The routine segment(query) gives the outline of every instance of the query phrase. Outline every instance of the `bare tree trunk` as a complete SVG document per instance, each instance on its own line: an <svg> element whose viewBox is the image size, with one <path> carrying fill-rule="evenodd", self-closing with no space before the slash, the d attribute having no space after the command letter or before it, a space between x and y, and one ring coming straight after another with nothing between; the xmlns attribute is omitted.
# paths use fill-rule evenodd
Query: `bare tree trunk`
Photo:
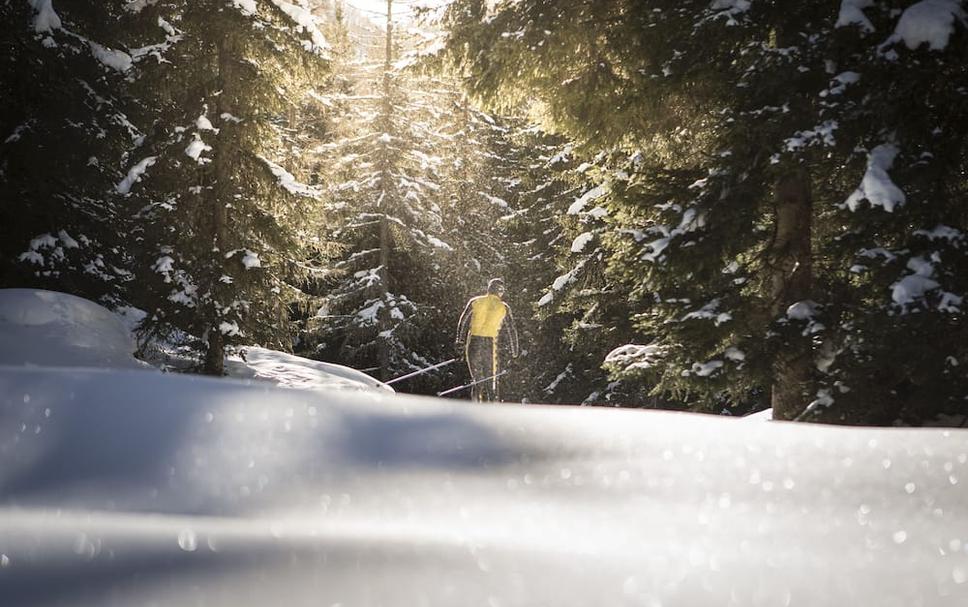
<svg viewBox="0 0 968 607"><path fill-rule="evenodd" d="M390 241L389 232L389 223L387 217L387 197L384 192L380 225L380 295L383 306L378 312L379 342L378 360L380 369L379 378L383 380L389 379L390 363L388 336L388 332L390 328L389 291L388 283L389 279L389 274L388 270Z"/></svg>
<svg viewBox="0 0 968 607"><path fill-rule="evenodd" d="M809 299L812 291L812 259L811 240L812 218L812 199L809 175L806 170L800 169L781 178L776 185L776 236L770 254L772 272L771 313L774 318L784 313L789 306L797 302ZM803 411L811 399L812 354L808 337L785 343L774 362L771 401L774 419L785 420L793 419Z"/></svg>
<svg viewBox="0 0 968 607"><path fill-rule="evenodd" d="M379 378L384 380L390 377L390 351L387 334L390 328L389 273L390 239L388 214L392 206L392 198L395 187L390 166L389 151L385 150L381 162L380 241L380 295L383 306L378 313L379 341L378 362L380 367ZM385 130L384 134L388 136L392 122L391 76L392 60L392 0L387 0L386 43L383 82L383 122Z"/></svg>

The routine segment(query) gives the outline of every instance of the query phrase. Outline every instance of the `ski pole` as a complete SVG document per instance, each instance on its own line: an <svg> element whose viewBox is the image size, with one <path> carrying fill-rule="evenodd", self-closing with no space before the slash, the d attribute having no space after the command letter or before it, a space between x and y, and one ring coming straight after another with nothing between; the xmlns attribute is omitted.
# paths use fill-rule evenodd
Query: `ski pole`
<svg viewBox="0 0 968 607"><path fill-rule="evenodd" d="M391 384L405 380L451 364L457 360L456 357L448 360L402 376L390 380L383 383L387 384Z"/></svg>
<svg viewBox="0 0 968 607"><path fill-rule="evenodd" d="M481 383L495 379L507 373L509 371L505 370L492 376L482 379L460 386L437 393L437 397L446 395L466 389Z"/></svg>

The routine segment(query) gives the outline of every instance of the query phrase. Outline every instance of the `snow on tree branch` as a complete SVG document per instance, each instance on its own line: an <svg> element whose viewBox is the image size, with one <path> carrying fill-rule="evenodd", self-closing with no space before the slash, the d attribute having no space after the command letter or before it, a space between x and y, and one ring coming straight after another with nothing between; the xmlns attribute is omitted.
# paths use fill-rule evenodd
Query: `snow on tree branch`
<svg viewBox="0 0 968 607"><path fill-rule="evenodd" d="M868 8L873 6L873 0L842 0L841 5L835 27L839 28L851 25L857 25L866 33L873 32L875 28L867 16L864 14L863 9Z"/></svg>
<svg viewBox="0 0 968 607"><path fill-rule="evenodd" d="M323 56L332 48L319 28L319 20L311 11L307 0L295 0L295 2L288 2L284 0L269 0L272 4L297 26L297 31L306 33L310 39L303 41L304 50ZM258 5L256 0L232 0L232 6L237 9L245 16L258 16Z"/></svg>
<svg viewBox="0 0 968 607"><path fill-rule="evenodd" d="M298 4L291 3L284 0L271 0L273 4L283 12L306 32L310 37L312 43L312 47L307 49L319 53L326 51L331 48L323 33L319 30L317 17L313 15L308 7L306 0L297 0Z"/></svg>
<svg viewBox="0 0 968 607"><path fill-rule="evenodd" d="M941 51L947 47L950 37L954 33L956 21L960 21L962 25L968 27L968 22L960 0L923 0L905 9L900 18L892 35L883 46L902 41L908 49L913 50L926 43L932 51Z"/></svg>
<svg viewBox="0 0 968 607"><path fill-rule="evenodd" d="M29 0L31 6L36 12L34 19L34 31L38 33L51 33L55 30L59 30L81 42L87 46L94 57L104 65L120 72L125 72L130 69L133 62L131 56L120 50L111 49L70 31L64 27L61 19L52 6L52 0Z"/></svg>
<svg viewBox="0 0 968 607"><path fill-rule="evenodd" d="M150 156L143 159L130 169L128 173L124 179L115 186L116 192L123 195L128 194L135 183L139 182L150 166L154 165L157 160L157 156Z"/></svg>
<svg viewBox="0 0 968 607"><path fill-rule="evenodd" d="M285 169L279 165L262 156L257 156L269 169L277 179L280 186L295 195L315 199L319 199L321 195L321 188L305 184L300 182L290 173Z"/></svg>
<svg viewBox="0 0 968 607"><path fill-rule="evenodd" d="M858 189L848 197L844 204L852 211L856 211L861 201L868 200L871 206L881 206L888 212L893 212L895 207L904 203L906 199L904 192L892 181L888 173L892 167L899 150L894 144L881 144L869 152L867 170Z"/></svg>
<svg viewBox="0 0 968 607"><path fill-rule="evenodd" d="M34 30L38 33L50 32L53 30L62 28L62 21L52 6L52 0L29 0L36 13L34 20Z"/></svg>
<svg viewBox="0 0 968 607"><path fill-rule="evenodd" d="M124 7L126 11L136 14L139 13L147 7L156 4L158 0L130 0Z"/></svg>
<svg viewBox="0 0 968 607"><path fill-rule="evenodd" d="M606 365L626 372L638 369L645 370L653 367L665 352L665 348L656 344L643 345L633 344L626 344L614 349L607 354L604 361Z"/></svg>

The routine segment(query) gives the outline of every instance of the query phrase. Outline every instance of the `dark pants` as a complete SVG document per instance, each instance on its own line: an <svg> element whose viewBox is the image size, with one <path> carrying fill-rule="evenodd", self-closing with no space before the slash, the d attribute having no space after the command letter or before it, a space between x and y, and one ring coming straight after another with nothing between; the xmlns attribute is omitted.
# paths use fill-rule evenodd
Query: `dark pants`
<svg viewBox="0 0 968 607"><path fill-rule="evenodd" d="M499 400L498 378L494 377L498 372L498 359L497 342L495 338L476 336L471 335L468 339L466 349L466 358L472 381L477 381L491 377L491 379L472 386L472 401L495 401Z"/></svg>

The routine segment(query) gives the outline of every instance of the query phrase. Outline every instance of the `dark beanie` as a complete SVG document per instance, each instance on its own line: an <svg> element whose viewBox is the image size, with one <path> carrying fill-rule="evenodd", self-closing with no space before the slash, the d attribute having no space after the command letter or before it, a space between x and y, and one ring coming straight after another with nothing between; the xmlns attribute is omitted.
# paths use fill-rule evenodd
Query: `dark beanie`
<svg viewBox="0 0 968 607"><path fill-rule="evenodd" d="M494 278L489 281L487 288L487 293L493 293L499 288L503 288L505 287L503 279L498 278Z"/></svg>

